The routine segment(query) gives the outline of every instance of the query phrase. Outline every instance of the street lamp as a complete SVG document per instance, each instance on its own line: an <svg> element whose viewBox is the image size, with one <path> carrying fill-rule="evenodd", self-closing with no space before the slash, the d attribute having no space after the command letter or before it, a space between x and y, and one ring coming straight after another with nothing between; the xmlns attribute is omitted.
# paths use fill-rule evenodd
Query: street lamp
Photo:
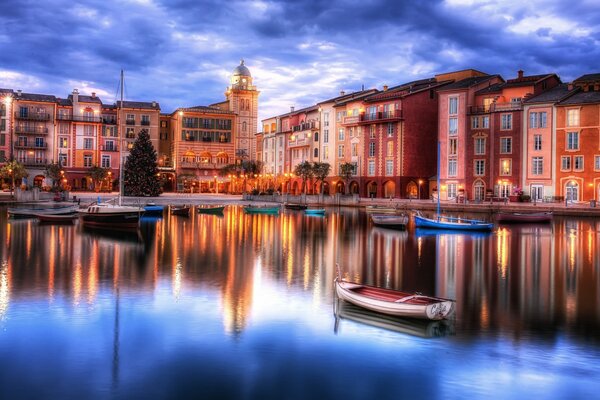
<svg viewBox="0 0 600 400"><path fill-rule="evenodd" d="M11 197L13 197L14 183L14 176L12 168L8 168L10 169L8 171L11 178L11 188L10 193Z"/></svg>
<svg viewBox="0 0 600 400"><path fill-rule="evenodd" d="M423 181L424 180L420 179L418 180L419 198L420 200L421 198L421 187L423 183Z"/></svg>

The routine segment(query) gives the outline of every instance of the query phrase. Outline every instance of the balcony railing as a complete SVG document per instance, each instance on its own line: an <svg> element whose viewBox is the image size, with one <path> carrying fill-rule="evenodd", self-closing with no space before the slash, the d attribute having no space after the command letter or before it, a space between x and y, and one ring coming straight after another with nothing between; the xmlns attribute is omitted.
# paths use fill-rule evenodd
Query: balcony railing
<svg viewBox="0 0 600 400"><path fill-rule="evenodd" d="M517 102L495 103L492 103L486 106L479 105L475 106L468 106L468 114L472 115L477 114L483 114L493 112L499 112L520 110L524 107L521 101Z"/></svg>
<svg viewBox="0 0 600 400"><path fill-rule="evenodd" d="M148 126L150 125L150 121L148 120L141 120L141 125L144 126Z"/></svg>
<svg viewBox="0 0 600 400"><path fill-rule="evenodd" d="M373 113L366 113L360 115L360 122L384 121L389 121L401 119L403 118L403 110L393 110L391 111L381 111Z"/></svg>
<svg viewBox="0 0 600 400"><path fill-rule="evenodd" d="M32 143L18 142L19 141L15 142L14 147L18 149L35 149L44 150L48 147L46 143L40 144Z"/></svg>
<svg viewBox="0 0 600 400"><path fill-rule="evenodd" d="M109 152L117 152L119 151L118 146L112 145L114 146L100 146L100 150L102 151Z"/></svg>
<svg viewBox="0 0 600 400"><path fill-rule="evenodd" d="M57 114L57 120L65 121L69 121L73 119L73 116L70 114L59 114L61 113Z"/></svg>
<svg viewBox="0 0 600 400"><path fill-rule="evenodd" d="M307 123L300 124L298 125L292 126L292 130L293 132L297 132L307 130L315 129L316 125L315 122L309 122Z"/></svg>
<svg viewBox="0 0 600 400"><path fill-rule="evenodd" d="M98 123L102 122L102 118L101 117L93 116L74 116L73 115L72 120L78 122L83 122Z"/></svg>
<svg viewBox="0 0 600 400"><path fill-rule="evenodd" d="M311 142L305 138L301 139L291 140L287 143L289 147L293 147L308 146Z"/></svg>
<svg viewBox="0 0 600 400"><path fill-rule="evenodd" d="M126 125L135 125L135 120L130 120L128 119L125 121Z"/></svg>
<svg viewBox="0 0 600 400"><path fill-rule="evenodd" d="M103 117L102 119L102 123L108 125L116 125L117 121L116 122L116 118L109 118Z"/></svg>
<svg viewBox="0 0 600 400"><path fill-rule="evenodd" d="M48 133L48 128L31 127L23 126L17 126L19 125L15 126L15 134L26 134L43 135L47 135Z"/></svg>
<svg viewBox="0 0 600 400"><path fill-rule="evenodd" d="M30 157L32 158L26 157L24 158L17 158L17 161L22 164L26 166L44 166L48 164L48 160L46 159L38 158Z"/></svg>
<svg viewBox="0 0 600 400"><path fill-rule="evenodd" d="M32 113L22 114L19 112L15 112L15 119L25 120L44 121L48 121L51 119L51 115L47 113Z"/></svg>
<svg viewBox="0 0 600 400"><path fill-rule="evenodd" d="M347 117L343 117L342 124L347 125L353 124L357 124L360 120L360 117L358 116L345 116Z"/></svg>
<svg viewBox="0 0 600 400"><path fill-rule="evenodd" d="M228 164L224 164L212 163L197 162L182 161L178 164L182 168L204 169L219 169Z"/></svg>

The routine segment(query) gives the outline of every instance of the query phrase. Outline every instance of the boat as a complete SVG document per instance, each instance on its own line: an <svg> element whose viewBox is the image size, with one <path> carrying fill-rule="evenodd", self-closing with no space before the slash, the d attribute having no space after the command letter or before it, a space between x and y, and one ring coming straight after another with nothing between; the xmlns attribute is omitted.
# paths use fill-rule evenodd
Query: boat
<svg viewBox="0 0 600 400"><path fill-rule="evenodd" d="M496 221L502 223L546 223L551 221L553 216L553 212L498 212L496 215Z"/></svg>
<svg viewBox="0 0 600 400"><path fill-rule="evenodd" d="M308 209L304 210L305 214L307 215L324 216L325 214L325 209L321 208L317 209Z"/></svg>
<svg viewBox="0 0 600 400"><path fill-rule="evenodd" d="M366 206L365 209L367 213L388 214L396 214L399 210L395 207L384 206L378 205L369 205L371 206Z"/></svg>
<svg viewBox="0 0 600 400"><path fill-rule="evenodd" d="M448 235L458 236L463 235L468 235L468 239L475 239L488 237L492 234L492 230L471 230L449 229L437 229L419 228L415 228L414 233L415 237L419 238L426 237L436 237Z"/></svg>
<svg viewBox="0 0 600 400"><path fill-rule="evenodd" d="M226 205L219 205L213 206L209 205L206 205L202 206L197 206L197 209L198 213L205 214L223 214Z"/></svg>
<svg viewBox="0 0 600 400"><path fill-rule="evenodd" d="M382 288L348 281L342 279L339 268L336 264L337 275L334 281L336 293L339 298L348 302L372 311L395 316L434 320L439 320L447 318L453 314L456 303L452 300L423 295L419 293L411 293Z"/></svg>
<svg viewBox="0 0 600 400"><path fill-rule="evenodd" d="M79 218L79 215L76 211L71 213L63 214L40 214L34 215L40 223L44 223L51 224L49 223L58 224L70 224Z"/></svg>
<svg viewBox="0 0 600 400"><path fill-rule="evenodd" d="M188 205L185 205L181 206L171 206L170 209L172 215L176 215L189 217L191 207Z"/></svg>
<svg viewBox="0 0 600 400"><path fill-rule="evenodd" d="M138 230L140 218L145 212L144 208L140 207L122 205L123 184L124 180L124 163L121 161L119 179L119 194L116 201L113 199L102 203L98 197L98 201L91 204L83 210L79 211L82 225L86 228L101 229L115 231L123 231ZM121 71L121 100L120 104L123 105L123 90L124 82L123 71ZM123 146L119 145L119 159L123 161L122 152Z"/></svg>
<svg viewBox="0 0 600 400"><path fill-rule="evenodd" d="M334 301L334 314L335 318L334 333L337 334L340 329L340 322L345 320L385 330L423 338L432 338L448 336L455 334L455 322L453 319L435 320L428 320L397 317L379 313L363 308L347 302L339 301Z"/></svg>
<svg viewBox="0 0 600 400"><path fill-rule="evenodd" d="M415 225L417 228L438 229L470 231L490 231L494 228L494 223L490 223L481 220L473 219L460 218L445 216L440 213L440 196L438 192L437 199L437 206L436 215L432 218L428 218L421 215L417 212L415 216ZM438 142L438 152L437 163L438 167L437 182L437 187L441 188L440 181L440 142Z"/></svg>
<svg viewBox="0 0 600 400"><path fill-rule="evenodd" d="M260 206L247 205L249 206L244 206L244 212L248 214L279 214L280 210L279 206L274 207Z"/></svg>
<svg viewBox="0 0 600 400"><path fill-rule="evenodd" d="M284 203L284 207L287 209L294 210L305 210L309 207L308 206L304 204L292 203Z"/></svg>
<svg viewBox="0 0 600 400"><path fill-rule="evenodd" d="M164 206L160 205L157 205L153 203L148 203L144 208L145 213L143 214L146 216L158 216L163 215L164 210Z"/></svg>
<svg viewBox="0 0 600 400"><path fill-rule="evenodd" d="M372 214L371 219L374 225L380 227L388 228L392 229L405 230L410 218L405 214L398 215L382 214Z"/></svg>
<svg viewBox="0 0 600 400"><path fill-rule="evenodd" d="M78 208L78 205L73 205L64 206L56 207L40 207L28 208L14 207L8 208L7 213L9 217L16 218L31 218L36 217L40 215L52 215L71 214L77 212Z"/></svg>

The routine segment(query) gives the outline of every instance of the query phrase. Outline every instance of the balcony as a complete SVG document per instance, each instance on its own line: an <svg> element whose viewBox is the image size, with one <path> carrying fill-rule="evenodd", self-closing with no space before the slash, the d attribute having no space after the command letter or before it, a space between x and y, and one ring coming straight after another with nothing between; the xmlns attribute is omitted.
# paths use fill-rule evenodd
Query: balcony
<svg viewBox="0 0 600 400"><path fill-rule="evenodd" d="M72 119L73 121L80 122L100 123L102 122L102 118L101 117L93 116L73 116Z"/></svg>
<svg viewBox="0 0 600 400"><path fill-rule="evenodd" d="M315 122L310 122L301 124L293 126L292 127L292 131L295 132L299 132L301 131L314 129L317 127L316 126Z"/></svg>
<svg viewBox="0 0 600 400"><path fill-rule="evenodd" d="M22 114L19 112L15 112L15 119L22 120L43 121L50 121L51 119L51 115L47 113L28 113Z"/></svg>
<svg viewBox="0 0 600 400"><path fill-rule="evenodd" d="M142 120L141 123L142 126L150 126L150 121L148 120Z"/></svg>
<svg viewBox="0 0 600 400"><path fill-rule="evenodd" d="M15 134L22 134L43 135L47 135L48 133L48 128L31 127L25 126L17 126L19 125L15 126Z"/></svg>
<svg viewBox="0 0 600 400"><path fill-rule="evenodd" d="M128 120L125 121L126 125L135 125L135 120L126 119Z"/></svg>
<svg viewBox="0 0 600 400"><path fill-rule="evenodd" d="M61 113L57 114L57 120L64 121L71 121L73 118L74 117L70 114L59 114Z"/></svg>
<svg viewBox="0 0 600 400"><path fill-rule="evenodd" d="M301 139L292 140L288 141L288 147L291 148L295 148L299 147L308 146L312 143L309 139L305 138Z"/></svg>
<svg viewBox="0 0 600 400"><path fill-rule="evenodd" d="M372 113L366 113L360 115L360 123L365 124L365 123L380 122L391 122L403 119L403 110L394 110L390 111L383 111Z"/></svg>
<svg viewBox="0 0 600 400"><path fill-rule="evenodd" d="M119 151L118 146L113 145L111 146L100 146L100 150L106 152L117 152Z"/></svg>
<svg viewBox="0 0 600 400"><path fill-rule="evenodd" d="M225 166L227 164L208 163L202 162L198 162L182 161L178 164L180 168L199 169L219 169Z"/></svg>
<svg viewBox="0 0 600 400"><path fill-rule="evenodd" d="M46 150L47 146L46 142L42 144L31 143L21 142L18 142L14 143L14 148L17 149L29 149Z"/></svg>
<svg viewBox="0 0 600 400"><path fill-rule="evenodd" d="M24 158L17 158L17 161L25 166L45 166L48 164L48 160L46 159L31 157L26 157Z"/></svg>
<svg viewBox="0 0 600 400"><path fill-rule="evenodd" d="M116 122L116 118L112 118L102 117L102 123L106 125L116 125L117 121Z"/></svg>
<svg viewBox="0 0 600 400"><path fill-rule="evenodd" d="M487 106L477 105L479 106L468 106L468 115L484 114L492 112L498 112L515 111L522 110L523 106L522 102L518 101L519 102L494 103L490 104Z"/></svg>
<svg viewBox="0 0 600 400"><path fill-rule="evenodd" d="M360 121L360 116L344 116L342 120L342 125L355 125L359 123Z"/></svg>

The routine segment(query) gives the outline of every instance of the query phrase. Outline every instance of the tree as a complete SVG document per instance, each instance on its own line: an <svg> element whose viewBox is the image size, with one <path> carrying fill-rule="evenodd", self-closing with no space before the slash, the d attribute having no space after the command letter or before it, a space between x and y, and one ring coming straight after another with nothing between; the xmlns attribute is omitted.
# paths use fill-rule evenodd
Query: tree
<svg viewBox="0 0 600 400"><path fill-rule="evenodd" d="M306 188L306 181L310 179L314 176L314 173L312 165L309 161L305 161L295 166L294 170L294 174L302 178L302 187L301 192L305 194Z"/></svg>
<svg viewBox="0 0 600 400"><path fill-rule="evenodd" d="M218 175L225 177L231 175L237 178L241 178L243 175L244 182L244 186L243 190L245 191L245 183L247 178L254 179L254 175L257 175L261 173L264 164L260 161L252 160L245 160L240 163L234 164L229 164L221 168Z"/></svg>
<svg viewBox="0 0 600 400"><path fill-rule="evenodd" d="M356 166L352 163L348 162L343 162L345 163L340 164L340 170L339 177L344 180L345 186L344 190L344 194L348 194L348 183L353 174L354 176Z"/></svg>
<svg viewBox="0 0 600 400"><path fill-rule="evenodd" d="M92 166L89 170L88 168L88 173L90 177L94 183L94 188L96 192L99 192L102 186L102 182L108 175L109 170L108 168L104 168L97 166Z"/></svg>
<svg viewBox="0 0 600 400"><path fill-rule="evenodd" d="M149 135L146 129L142 129L134 143L129 155L126 160L124 168L124 195L129 196L158 196L161 190L158 176L157 155L156 151L151 143Z"/></svg>
<svg viewBox="0 0 600 400"><path fill-rule="evenodd" d="M20 180L29 176L28 172L23 165L17 161L13 160L5 164L0 170L0 177L4 179L9 179L11 182L11 188L14 188L14 184L16 180Z"/></svg>
<svg viewBox="0 0 600 400"><path fill-rule="evenodd" d="M52 188L55 192L60 186L60 182L62 178L62 167L60 163L51 163L46 166L44 175L52 180Z"/></svg>
<svg viewBox="0 0 600 400"><path fill-rule="evenodd" d="M323 192L324 181L327 177L329 174L331 170L331 166L329 163L315 162L314 162L312 166L314 175L317 180L317 181L321 181L320 193L322 194Z"/></svg>

